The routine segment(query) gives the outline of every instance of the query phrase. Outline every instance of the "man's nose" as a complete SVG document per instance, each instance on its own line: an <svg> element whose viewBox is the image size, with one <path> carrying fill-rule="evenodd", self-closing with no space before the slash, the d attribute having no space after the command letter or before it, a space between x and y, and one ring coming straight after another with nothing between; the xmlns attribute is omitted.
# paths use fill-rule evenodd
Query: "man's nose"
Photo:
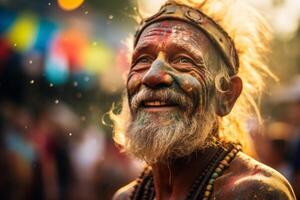
<svg viewBox="0 0 300 200"><path fill-rule="evenodd" d="M144 76L142 80L142 83L148 87L151 88L167 87L171 86L173 82L173 78L172 77L168 72L168 68L169 68L167 63L159 58L157 58L152 64L149 70Z"/></svg>

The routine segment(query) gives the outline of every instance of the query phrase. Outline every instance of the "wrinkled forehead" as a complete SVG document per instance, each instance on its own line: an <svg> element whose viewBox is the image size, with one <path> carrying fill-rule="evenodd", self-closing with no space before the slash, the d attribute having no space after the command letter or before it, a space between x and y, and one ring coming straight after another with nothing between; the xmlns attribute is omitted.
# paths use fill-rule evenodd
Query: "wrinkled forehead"
<svg viewBox="0 0 300 200"><path fill-rule="evenodd" d="M156 22L152 24L145 28L140 37L137 43L136 48L142 45L146 45L150 43L153 44L153 43L160 47L166 46L169 43L173 43L182 44L189 43L189 45L193 45L195 47L208 47L210 41L207 37L201 30L197 28L192 25L182 21L176 20L163 20L165 21Z"/></svg>

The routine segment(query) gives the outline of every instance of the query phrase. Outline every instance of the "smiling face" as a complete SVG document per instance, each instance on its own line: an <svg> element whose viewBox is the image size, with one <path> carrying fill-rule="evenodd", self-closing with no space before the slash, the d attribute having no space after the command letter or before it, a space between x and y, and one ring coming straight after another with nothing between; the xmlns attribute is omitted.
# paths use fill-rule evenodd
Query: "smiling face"
<svg viewBox="0 0 300 200"><path fill-rule="evenodd" d="M144 30L134 50L132 61L132 66L128 78L127 87L132 114L135 114L140 108L147 112L156 112L167 111L173 109L187 109L192 113L200 102L203 108L207 107L207 100L211 95L212 89L213 75L219 67L219 60L215 50L208 38L198 29L193 26L183 22L174 20L172 21L164 21L152 24ZM154 97L141 98L138 102L133 101L132 97L141 89L146 89L153 91L161 91L161 89L166 89L175 90L180 94L187 98L185 103L192 103L193 105L180 104L179 98L168 98L163 101L162 97L154 95Z"/></svg>
<svg viewBox="0 0 300 200"><path fill-rule="evenodd" d="M215 92L214 79L220 64L220 58L211 42L203 32L191 25L184 22L173 20L154 23L147 27L141 35L133 53L131 69L128 76L127 88L128 100L131 116L131 121L127 133L127 150L142 159L150 163L162 160L184 156L189 154L198 149L206 147L207 138L214 128L216 123L215 100Z"/></svg>

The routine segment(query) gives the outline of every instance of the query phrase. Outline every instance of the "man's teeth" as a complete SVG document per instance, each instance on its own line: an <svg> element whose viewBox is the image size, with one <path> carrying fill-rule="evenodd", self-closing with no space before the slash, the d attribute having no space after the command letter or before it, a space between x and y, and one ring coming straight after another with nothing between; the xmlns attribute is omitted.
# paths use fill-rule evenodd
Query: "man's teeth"
<svg viewBox="0 0 300 200"><path fill-rule="evenodd" d="M164 106L168 104L166 102L156 101L147 101L146 103L145 101L145 106Z"/></svg>

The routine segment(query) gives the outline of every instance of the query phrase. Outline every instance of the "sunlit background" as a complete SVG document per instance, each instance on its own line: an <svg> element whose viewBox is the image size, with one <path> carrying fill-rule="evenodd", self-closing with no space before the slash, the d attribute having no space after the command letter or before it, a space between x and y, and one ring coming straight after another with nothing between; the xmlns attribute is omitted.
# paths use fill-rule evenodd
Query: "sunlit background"
<svg viewBox="0 0 300 200"><path fill-rule="evenodd" d="M125 44L129 34L133 34L136 26L133 16L139 6L144 13L154 13L163 0L92 0L13 0L0 0L0 170L0 199L110 199L115 190L136 177L141 169L140 163L121 154L112 142L111 124L106 115L114 103L118 105L124 86L125 75L129 65L127 56L128 52ZM265 129L258 128L256 120L249 122L249 130L256 141L257 159L273 167L285 175L291 182L298 196L300 192L300 161L298 157L300 153L300 7L300 0L247 0L266 16L274 30L274 38L269 59L270 67L279 78L279 82L268 80L270 84L260 106L265 120Z"/></svg>

